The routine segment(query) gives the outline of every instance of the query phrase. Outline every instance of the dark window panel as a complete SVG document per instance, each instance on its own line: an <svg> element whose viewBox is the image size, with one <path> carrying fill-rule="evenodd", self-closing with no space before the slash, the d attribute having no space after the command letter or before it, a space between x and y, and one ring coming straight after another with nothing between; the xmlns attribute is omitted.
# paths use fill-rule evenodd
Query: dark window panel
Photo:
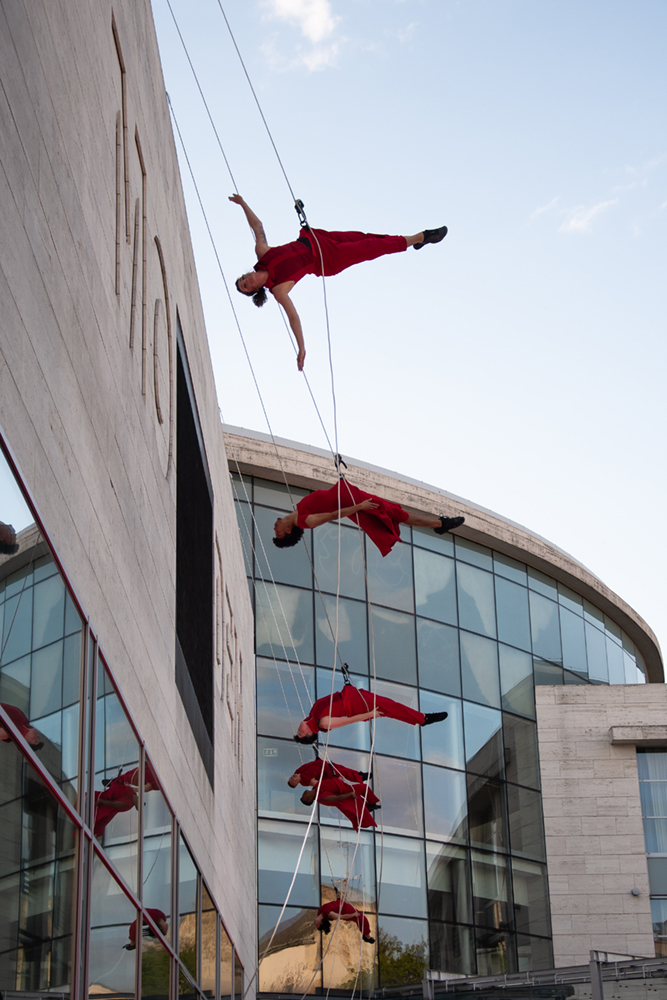
<svg viewBox="0 0 667 1000"><path fill-rule="evenodd" d="M566 608L581 617L583 617L583 599L576 593L559 582L557 585L558 593L558 601L561 606Z"/></svg>
<svg viewBox="0 0 667 1000"><path fill-rule="evenodd" d="M382 803L382 827L385 833L419 836L423 836L422 795L422 785L420 763L376 755L373 762L374 788ZM375 815L376 823L380 818Z"/></svg>
<svg viewBox="0 0 667 1000"><path fill-rule="evenodd" d="M475 932L476 942L477 974L481 976L495 976L513 973L517 971L515 951L515 938L513 934L489 929L478 929Z"/></svg>
<svg viewBox="0 0 667 1000"><path fill-rule="evenodd" d="M509 860L503 856L472 850L471 855L473 895L473 901L475 924L479 927L492 928L501 932L511 929L511 921L509 871Z"/></svg>
<svg viewBox="0 0 667 1000"><path fill-rule="evenodd" d="M471 924L473 920L468 855L467 849L449 844L437 844L426 841L427 865L428 903L430 919L460 924Z"/></svg>
<svg viewBox="0 0 667 1000"><path fill-rule="evenodd" d="M494 850L505 851L509 849L505 800L505 789L504 784L490 779L469 774L467 779L468 787L469 835L471 845L475 847L484 847Z"/></svg>
<svg viewBox="0 0 667 1000"><path fill-rule="evenodd" d="M550 598L555 601L558 599L558 585L554 580L532 567L528 567L528 585L530 589Z"/></svg>
<svg viewBox="0 0 667 1000"><path fill-rule="evenodd" d="M285 513L293 510L300 499L308 495L310 491L290 485L288 489L284 482L276 482L254 477L254 503L277 508Z"/></svg>
<svg viewBox="0 0 667 1000"><path fill-rule="evenodd" d="M545 937L551 935L549 901L546 866L530 861L512 858L512 869L515 929L519 932Z"/></svg>
<svg viewBox="0 0 667 1000"><path fill-rule="evenodd" d="M420 687L429 689L460 697L461 693L461 684L459 654L459 638L457 629L443 624L418 618L417 623L417 635L419 678Z"/></svg>
<svg viewBox="0 0 667 1000"><path fill-rule="evenodd" d="M258 825L258 901L282 905L286 899L307 829L306 824L284 823L261 818ZM296 906L318 907L320 893L317 860L317 826L311 826L290 899Z"/></svg>
<svg viewBox="0 0 667 1000"><path fill-rule="evenodd" d="M609 684L621 684L625 683L625 674L622 648L612 639L606 636L606 648L609 679Z"/></svg>
<svg viewBox="0 0 667 1000"><path fill-rule="evenodd" d="M459 700L425 691L420 691L420 710L426 713L447 711L448 715L446 720L421 728L422 750L422 759L426 762L452 768L464 769L464 758L462 716L462 704Z"/></svg>
<svg viewBox="0 0 667 1000"><path fill-rule="evenodd" d="M524 586L527 586L527 574L526 565L498 552L493 552L493 567L496 574Z"/></svg>
<svg viewBox="0 0 667 1000"><path fill-rule="evenodd" d="M531 641L528 602L528 593L526 588L499 577L495 577L495 587L498 629L498 637L500 641L527 651L531 651Z"/></svg>
<svg viewBox="0 0 667 1000"><path fill-rule="evenodd" d="M382 872L379 907L381 912L407 917L426 918L427 914L425 869L423 841L386 835L382 846L379 837L376 842L376 867L378 872Z"/></svg>
<svg viewBox="0 0 667 1000"><path fill-rule="evenodd" d="M464 773L428 765L424 765L423 770L425 824L427 837L448 842L466 843L468 834L466 782Z"/></svg>
<svg viewBox="0 0 667 1000"><path fill-rule="evenodd" d="M381 989L404 985L420 984L429 965L428 923L424 921L399 919L380 915L378 922L378 957Z"/></svg>
<svg viewBox="0 0 667 1000"><path fill-rule="evenodd" d="M430 954L431 969L452 974L469 976L474 974L475 965L472 928L432 921L430 923Z"/></svg>
<svg viewBox="0 0 667 1000"><path fill-rule="evenodd" d="M376 720L375 752L418 760L420 756L419 734L423 729L419 726L413 726L387 717ZM377 694L391 699L419 711L419 695L416 687L410 687L378 680L375 686Z"/></svg>
<svg viewBox="0 0 667 1000"><path fill-rule="evenodd" d="M253 573L253 529L251 508L246 504L238 502L235 505L236 513L244 559L246 575L252 577Z"/></svg>
<svg viewBox="0 0 667 1000"><path fill-rule="evenodd" d="M518 964L517 971L525 972L549 969L554 967L553 949L551 940L531 937L517 933L517 946Z"/></svg>
<svg viewBox="0 0 667 1000"><path fill-rule="evenodd" d="M537 728L534 722L503 712L503 731L505 747L505 757L506 779L517 784L525 785L534 788L540 788L540 778L538 758L537 735Z"/></svg>
<svg viewBox="0 0 667 1000"><path fill-rule="evenodd" d="M293 789L287 784L287 780L301 764L309 762L315 758L310 747L297 745L293 742L260 736L257 741L257 805L260 815L273 819L308 819L311 809L300 802L300 798L305 790L305 786L299 785Z"/></svg>
<svg viewBox="0 0 667 1000"><path fill-rule="evenodd" d="M463 706L466 762L468 768L476 773L496 777L502 777L504 773L504 763L502 733L502 717L500 711L464 701Z"/></svg>
<svg viewBox="0 0 667 1000"><path fill-rule="evenodd" d="M499 659L502 702L502 707L507 710L533 718L535 717L535 705L533 667L532 657L528 654L517 649L499 644Z"/></svg>
<svg viewBox="0 0 667 1000"><path fill-rule="evenodd" d="M534 658L533 663L535 685L563 685L563 671L562 667L544 661L538 658Z"/></svg>
<svg viewBox="0 0 667 1000"><path fill-rule="evenodd" d="M508 783L507 788L508 808L510 831L510 842L512 854L545 860L546 856L541 795L537 792Z"/></svg>
<svg viewBox="0 0 667 1000"><path fill-rule="evenodd" d="M454 557L454 536L450 534L440 535L436 535L431 528L412 527L412 534L413 545L422 548L428 549L442 555L446 555L452 558Z"/></svg>

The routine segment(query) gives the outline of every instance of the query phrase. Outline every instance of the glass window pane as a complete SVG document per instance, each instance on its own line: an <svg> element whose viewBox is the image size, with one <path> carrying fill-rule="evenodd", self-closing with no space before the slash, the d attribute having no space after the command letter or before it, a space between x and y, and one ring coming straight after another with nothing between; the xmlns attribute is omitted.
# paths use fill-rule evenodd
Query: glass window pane
<svg viewBox="0 0 667 1000"><path fill-rule="evenodd" d="M469 877L468 853L465 849L448 844L437 844L426 842L429 917L433 920L439 920L457 923L472 923L472 912Z"/></svg>
<svg viewBox="0 0 667 1000"><path fill-rule="evenodd" d="M179 957L188 972L192 975L193 979L197 979L197 964L199 943L198 939L197 914L198 872L196 864L181 836L179 840L179 912L178 951Z"/></svg>
<svg viewBox="0 0 667 1000"><path fill-rule="evenodd" d="M323 887L337 888L341 895L345 892L346 900L359 909L374 910L376 901L376 889L374 863L374 845L372 833L361 831L358 836L352 829L341 827L337 829L322 826L320 833L320 842L323 853L322 866Z"/></svg>
<svg viewBox="0 0 667 1000"><path fill-rule="evenodd" d="M307 830L306 824L291 824L268 820L260 820L258 826L258 899L263 902L284 904ZM319 876L317 860L317 826L311 826L295 882L290 897L291 904L309 907L319 905Z"/></svg>
<svg viewBox="0 0 667 1000"><path fill-rule="evenodd" d="M221 1000L231 1000L233 989L233 945L222 922L220 928L220 992ZM260 928L262 927L262 907L258 907L259 913ZM260 956L264 953L260 943L259 950ZM262 937L262 931L260 930L260 940Z"/></svg>
<svg viewBox="0 0 667 1000"><path fill-rule="evenodd" d="M255 526L255 576L263 580L303 587L312 587L312 573L309 555L312 542L312 533L306 530L300 543L292 548L280 549L273 544L274 531L273 527L276 519L282 516L282 511L254 506Z"/></svg>
<svg viewBox="0 0 667 1000"><path fill-rule="evenodd" d="M211 997L215 997L216 985L216 939L218 915L204 883L202 883L201 948L201 978L200 985L205 994Z"/></svg>
<svg viewBox="0 0 667 1000"><path fill-rule="evenodd" d="M583 616L583 601L581 597L573 591L568 588L559 582L557 586L558 592L558 600L561 605L581 617Z"/></svg>
<svg viewBox="0 0 667 1000"><path fill-rule="evenodd" d="M260 733L291 739L296 732L300 721L307 716L315 699L315 672L312 667L301 667L295 663L266 659L257 657L257 728Z"/></svg>
<svg viewBox="0 0 667 1000"><path fill-rule="evenodd" d="M555 601L558 599L558 585L554 580L532 567L528 567L528 585L530 589L550 598Z"/></svg>
<svg viewBox="0 0 667 1000"><path fill-rule="evenodd" d="M385 836L383 846L378 838L376 845L376 866L381 882L379 907L381 912L423 918L427 917L425 871L423 842L391 836Z"/></svg>
<svg viewBox="0 0 667 1000"><path fill-rule="evenodd" d="M533 669L532 658L527 653L499 644L499 659L502 700L502 707L507 710L535 718L535 707Z"/></svg>
<svg viewBox="0 0 667 1000"><path fill-rule="evenodd" d="M504 765L502 734L502 717L499 711L464 701L463 706L466 758L468 768L478 774L485 774L494 777L503 775Z"/></svg>
<svg viewBox="0 0 667 1000"><path fill-rule="evenodd" d="M623 650L616 642L607 636L606 641L607 662L608 666L610 684L621 684L625 683L625 676L623 656Z"/></svg>
<svg viewBox="0 0 667 1000"><path fill-rule="evenodd" d="M588 600L584 599L583 605L584 611L584 618L588 621L596 625L602 629L604 628L604 613L590 603Z"/></svg>
<svg viewBox="0 0 667 1000"><path fill-rule="evenodd" d="M472 928L430 921L430 942L431 968L442 972L466 976L473 975L475 971Z"/></svg>
<svg viewBox="0 0 667 1000"><path fill-rule="evenodd" d="M246 575L252 577L253 573L253 537L252 514L251 509L248 504L240 503L235 503L237 521L242 545Z"/></svg>
<svg viewBox="0 0 667 1000"><path fill-rule="evenodd" d="M457 573L459 616L459 624L461 628L483 635L496 638L495 606L493 582L493 576L477 568L461 563L457 563Z"/></svg>
<svg viewBox="0 0 667 1000"><path fill-rule="evenodd" d="M230 478L232 485L232 491L235 499L245 501L249 503L252 502L252 476L241 474L237 472L230 472Z"/></svg>
<svg viewBox="0 0 667 1000"><path fill-rule="evenodd" d="M148 907L156 907L165 914L166 921L171 922L171 908L172 816L149 758L146 757L144 777L144 807L143 818L144 828L143 851L143 902Z"/></svg>
<svg viewBox="0 0 667 1000"><path fill-rule="evenodd" d="M159 939L148 936L142 938L141 967L142 976L141 996L147 1000L167 1000L170 996L170 956ZM192 991L189 987L188 992L192 995Z"/></svg>
<svg viewBox="0 0 667 1000"><path fill-rule="evenodd" d="M498 648L496 642L470 633L460 632L461 652L462 688L464 698L495 707L500 707L500 692L498 662Z"/></svg>
<svg viewBox="0 0 667 1000"><path fill-rule="evenodd" d="M30 717L37 720L62 708L62 677L63 641L61 640L34 651L32 658L32 670L33 682L31 694Z"/></svg>
<svg viewBox="0 0 667 1000"><path fill-rule="evenodd" d="M357 528L349 528L339 524L335 522L330 522L318 527L313 536L315 577L321 591L362 600L366 598L363 558L363 536ZM339 546L340 533L340 587L338 583Z"/></svg>
<svg viewBox="0 0 667 1000"><path fill-rule="evenodd" d="M300 765L312 761L314 757L310 747L271 738L257 737L257 789L258 809L261 816L278 819L308 818L312 809L303 805L299 800L304 788L300 785L293 789L286 782Z"/></svg>
<svg viewBox="0 0 667 1000"><path fill-rule="evenodd" d="M18 588L18 593L10 596L10 577L6 582L6 598L4 608L4 619L2 643L2 665L7 664L29 653L32 647L32 606L33 588L27 585L27 580L32 578L24 572L21 577L21 584L25 584L24 589Z"/></svg>
<svg viewBox="0 0 667 1000"><path fill-rule="evenodd" d="M518 972L526 972L550 969L554 967L553 949L551 939L533 938L518 934L517 938Z"/></svg>
<svg viewBox="0 0 667 1000"><path fill-rule="evenodd" d="M537 740L537 729L534 722L503 712L506 776L508 781L534 788L540 788Z"/></svg>
<svg viewBox="0 0 667 1000"><path fill-rule="evenodd" d="M588 671L591 680L606 683L608 682L608 673L606 657L606 642L604 634L588 621L585 622Z"/></svg>
<svg viewBox="0 0 667 1000"><path fill-rule="evenodd" d="M382 826L385 833L423 835L421 772L419 763L376 755L373 764L375 793L380 797L382 805ZM375 817L378 822L380 817Z"/></svg>
<svg viewBox="0 0 667 1000"><path fill-rule="evenodd" d="M560 615L560 622L562 641L563 667L578 673L585 677L588 673L583 618L561 606Z"/></svg>
<svg viewBox="0 0 667 1000"><path fill-rule="evenodd" d="M457 620L456 589L455 582L455 564L453 560L436 554L425 549L414 548L415 600L417 614L456 626Z"/></svg>
<svg viewBox="0 0 667 1000"><path fill-rule="evenodd" d="M457 535L455 541L456 558L463 561L487 570L492 570L493 566L492 552L491 549Z"/></svg>
<svg viewBox="0 0 667 1000"><path fill-rule="evenodd" d="M383 916L379 919L378 942L378 955L381 988L421 983L425 973L429 966L428 925L427 921L408 920Z"/></svg>
<svg viewBox="0 0 667 1000"><path fill-rule="evenodd" d="M533 662L534 670L534 679L535 685L563 685L563 671L562 667L534 658Z"/></svg>
<svg viewBox="0 0 667 1000"><path fill-rule="evenodd" d="M357 990L371 992L373 984L377 985L377 969L374 965L377 945L363 942L361 935L355 922L332 920L332 929L328 936L321 934L323 954L322 971L322 983L327 992L332 989L343 990L355 997ZM369 911L363 914L368 922L371 936L378 941L377 918L374 912ZM333 902L334 896L333 890L323 887L322 904Z"/></svg>
<svg viewBox="0 0 667 1000"><path fill-rule="evenodd" d="M515 938L513 934L487 928L480 928L475 931L477 968L477 974L481 976L497 976L516 972L515 943Z"/></svg>
<svg viewBox="0 0 667 1000"><path fill-rule="evenodd" d="M546 866L533 862L512 858L512 865L515 927L517 931L547 937L551 932Z"/></svg>
<svg viewBox="0 0 667 1000"><path fill-rule="evenodd" d="M647 860L650 892L653 895L667 896L667 857L663 858L653 858L649 857Z"/></svg>
<svg viewBox="0 0 667 1000"><path fill-rule="evenodd" d="M263 504L267 506L277 508L281 511L292 511L300 499L308 495L310 491L290 485L289 490L283 482L275 482L268 480L254 477L254 504Z"/></svg>
<svg viewBox="0 0 667 1000"><path fill-rule="evenodd" d="M558 610L558 605L531 590L529 595L530 601L531 629L534 654L541 658L559 663L561 662L561 649Z"/></svg>
<svg viewBox="0 0 667 1000"><path fill-rule="evenodd" d="M384 717L376 720L375 753L384 754L418 760L420 756L419 734L422 730L422 726L414 726L397 720ZM418 689L412 687L390 683L386 681L377 681L375 685L376 693L419 711Z"/></svg>
<svg viewBox="0 0 667 1000"><path fill-rule="evenodd" d="M660 748L638 748L637 753L637 760L638 772L640 781L653 779L660 780L667 780L667 750Z"/></svg>
<svg viewBox="0 0 667 1000"><path fill-rule="evenodd" d="M483 777L478 777L468 774L468 785L469 834L471 845L497 850L508 850L508 842L504 785L496 781Z"/></svg>
<svg viewBox="0 0 667 1000"><path fill-rule="evenodd" d="M297 659L303 663L314 663L313 640L313 617L312 592L276 584L266 584L259 581L256 586L256 653L261 656L275 656L281 659Z"/></svg>
<svg viewBox="0 0 667 1000"><path fill-rule="evenodd" d="M510 827L510 840L512 853L533 858L545 859L545 847L541 797L538 792L516 786L508 783L507 788L509 821Z"/></svg>
<svg viewBox="0 0 667 1000"><path fill-rule="evenodd" d="M531 646L530 627L528 605L528 593L526 588L497 576L495 582L496 603L498 623L498 640L530 652Z"/></svg>
<svg viewBox="0 0 667 1000"><path fill-rule="evenodd" d="M667 854L667 819L661 818L645 818L643 822L645 841L645 845L647 853L663 853Z"/></svg>
<svg viewBox="0 0 667 1000"><path fill-rule="evenodd" d="M462 714L461 701L422 690L420 694L420 709L425 713L446 711L449 717L441 723L437 723L421 728L422 746L422 759L427 762L453 768L464 769Z"/></svg>
<svg viewBox="0 0 667 1000"><path fill-rule="evenodd" d="M454 536L450 534L436 535L431 528L412 527L412 533L413 545L433 551L442 555L446 555L452 558L454 557Z"/></svg>
<svg viewBox="0 0 667 1000"><path fill-rule="evenodd" d="M495 574L502 576L516 583L527 586L527 574L525 564L517 561L501 553L493 551L493 567Z"/></svg>
<svg viewBox="0 0 667 1000"><path fill-rule="evenodd" d="M434 690L460 697L461 689L458 630L452 627L423 619L417 617L417 638L420 687Z"/></svg>
<svg viewBox="0 0 667 1000"><path fill-rule="evenodd" d="M369 600L374 603L409 612L414 612L414 601L412 563L412 550L410 545L397 543L388 557L383 557L375 545L371 543L366 546L367 562L368 588Z"/></svg>
<svg viewBox="0 0 667 1000"><path fill-rule="evenodd" d="M338 603L335 597L324 594L320 597L316 592L315 604L317 663L332 669L336 660L333 637L337 635L337 644L340 657L357 672L368 672L368 645L366 611L366 603L339 598Z"/></svg>
<svg viewBox="0 0 667 1000"><path fill-rule="evenodd" d="M427 765L423 765L425 823L427 836L439 840L465 843L467 839L467 803L465 775L461 772Z"/></svg>
<svg viewBox="0 0 667 1000"><path fill-rule="evenodd" d="M475 914L475 923L479 926L499 929L508 927L511 919L510 908L508 860L500 855L480 852L472 850L471 855L473 882L473 902Z"/></svg>
<svg viewBox="0 0 667 1000"><path fill-rule="evenodd" d="M259 939L258 950L260 958L265 958L259 970L259 992L302 995L306 991L312 993L322 985L319 970L313 980L313 972L318 968L320 961L320 935L313 922L317 914L317 909L286 908L271 947L267 950L281 913L281 906L258 906ZM225 997L225 991L221 988L221 997ZM271 961L274 955L278 961Z"/></svg>
<svg viewBox="0 0 667 1000"><path fill-rule="evenodd" d="M59 575L54 575L48 579L35 584L33 600L33 650L49 644L64 636L65 586Z"/></svg>
<svg viewBox="0 0 667 1000"><path fill-rule="evenodd" d="M374 663L377 676L406 683L417 684L414 617L390 609L373 606L371 610L372 630L370 637L370 671L372 676Z"/></svg>
<svg viewBox="0 0 667 1000"><path fill-rule="evenodd" d="M89 960L89 997L102 997L112 993L134 999L135 970L138 921L136 910L119 885L96 855L94 855L91 900L91 922ZM149 934L149 928L146 924L141 936ZM125 951L127 944L132 947Z"/></svg>
<svg viewBox="0 0 667 1000"><path fill-rule="evenodd" d="M664 957L667 953L667 899L651 899L651 911L656 957Z"/></svg>

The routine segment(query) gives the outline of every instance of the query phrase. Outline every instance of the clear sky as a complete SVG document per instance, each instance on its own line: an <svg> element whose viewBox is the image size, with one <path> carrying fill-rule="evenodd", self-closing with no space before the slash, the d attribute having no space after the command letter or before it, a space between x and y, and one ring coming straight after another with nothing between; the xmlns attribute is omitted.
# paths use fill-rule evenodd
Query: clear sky
<svg viewBox="0 0 667 1000"><path fill-rule="evenodd" d="M667 647L665 491L667 132L667 3L656 0L222 0L290 182L315 227L407 234L446 223L451 230L444 243L362 265L327 280L340 452L441 487L517 521L571 553L635 608ZM289 192L216 0L170 0L241 194L262 218L271 245L296 239L298 224ZM254 263L253 242L240 209L226 200L233 188L165 0L153 0L166 82L229 283ZM235 304L274 434L324 448L326 442L277 307L272 300L260 311L234 291ZM183 177L221 409L225 422L264 432L267 427L184 161ZM308 377L333 438L332 400L321 280L311 277L299 282L292 295L305 327Z"/></svg>

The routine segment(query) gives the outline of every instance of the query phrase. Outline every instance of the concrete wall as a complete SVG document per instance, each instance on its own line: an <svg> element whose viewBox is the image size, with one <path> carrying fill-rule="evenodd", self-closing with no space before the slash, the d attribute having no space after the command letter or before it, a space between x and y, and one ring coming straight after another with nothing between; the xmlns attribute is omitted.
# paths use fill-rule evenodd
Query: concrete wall
<svg viewBox="0 0 667 1000"><path fill-rule="evenodd" d="M247 968L252 969L255 953L255 798L252 618L234 513L212 371L149 0L4 0L0 7L0 303L0 428L137 723ZM226 589L246 673L240 710L244 718L242 775L233 747L232 720L220 701L216 717L215 796L210 789L174 680L175 576L175 364L177 313L183 333L215 496L217 626L216 695L220 695L225 658L223 636L230 619Z"/></svg>
<svg viewBox="0 0 667 1000"><path fill-rule="evenodd" d="M538 733L555 958L556 967L588 962L590 948L650 957L654 956L649 890L635 746L656 736L656 727L664 728L667 710L667 686L654 684L644 685L536 687ZM624 741L634 726L634 742ZM641 890L638 896L631 895L633 887Z"/></svg>

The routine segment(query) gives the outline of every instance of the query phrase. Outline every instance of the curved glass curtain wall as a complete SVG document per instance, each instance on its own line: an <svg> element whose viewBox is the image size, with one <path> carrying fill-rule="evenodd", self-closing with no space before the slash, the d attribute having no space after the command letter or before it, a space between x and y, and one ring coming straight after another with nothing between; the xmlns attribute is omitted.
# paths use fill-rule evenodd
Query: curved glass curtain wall
<svg viewBox="0 0 667 1000"><path fill-rule="evenodd" d="M166 999L176 994L192 998L241 997L243 968L165 796L151 760L126 712L123 701L3 455L0 450L0 517L3 541L10 537L8 523L15 529L14 551L0 552L0 970L0 990L31 992L57 990L95 997L136 997L135 984L140 973L141 995ZM77 935L77 926L88 908L90 920Z"/></svg>
<svg viewBox="0 0 667 1000"><path fill-rule="evenodd" d="M359 686L372 684L374 658L378 692L425 711L449 711L447 721L422 730L385 719L377 723L373 787L381 799L383 832L363 832L355 855L356 836L334 808L320 807L320 830L312 828L285 917L260 974L261 991L296 992L319 987L353 987L359 960L359 943L347 928L335 960L328 956L311 984L323 947L311 924L316 908L333 897L333 889L354 856L349 898L366 908L378 933L379 969L372 969L372 948L361 950L364 987L373 975L381 987L420 981L425 967L460 974L492 974L551 967L552 955L535 719L534 684L643 683L644 666L631 641L603 613L554 580L488 548L459 538L402 526L402 541L385 560L371 543L366 544L369 618L359 531L347 522L341 527L338 645ZM313 759L311 748L296 746L290 739L313 700L331 690L338 564L338 525L329 524L307 532L297 548L279 551L271 543L273 521L293 506L284 485L233 473L238 516L256 622L259 846L259 954L270 939L296 864L309 812L285 781L300 763ZM332 760L367 771L370 727L358 724L331 733ZM315 586L306 548L310 553L321 595ZM307 493L292 487L294 503Z"/></svg>

